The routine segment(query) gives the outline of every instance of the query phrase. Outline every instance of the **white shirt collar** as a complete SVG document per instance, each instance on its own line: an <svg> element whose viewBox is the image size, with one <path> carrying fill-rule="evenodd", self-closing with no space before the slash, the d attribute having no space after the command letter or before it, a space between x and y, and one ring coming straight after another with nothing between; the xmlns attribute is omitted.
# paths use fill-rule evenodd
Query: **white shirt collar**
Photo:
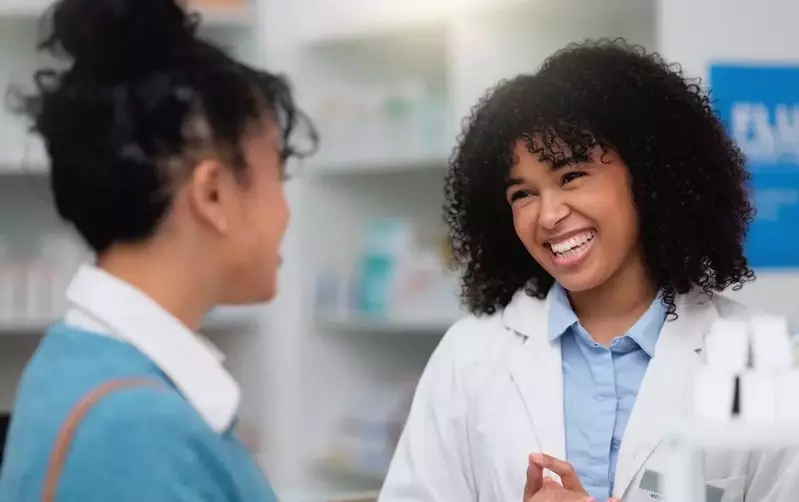
<svg viewBox="0 0 799 502"><path fill-rule="evenodd" d="M205 338L189 329L144 293L133 286L96 267L85 265L78 270L67 289L67 300L73 305L66 318L68 324L125 341L133 346L154 362L170 379L214 431L221 433L229 428L237 412L240 399L240 387L222 365L224 355Z"/></svg>

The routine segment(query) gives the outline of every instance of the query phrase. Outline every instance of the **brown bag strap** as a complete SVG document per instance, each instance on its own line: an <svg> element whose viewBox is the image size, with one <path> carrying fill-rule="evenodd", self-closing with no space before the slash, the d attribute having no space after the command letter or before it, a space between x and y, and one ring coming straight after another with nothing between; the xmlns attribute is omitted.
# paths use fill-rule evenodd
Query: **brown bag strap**
<svg viewBox="0 0 799 502"><path fill-rule="evenodd" d="M156 380L130 378L132 379L118 379L105 382L84 395L70 411L61 427L50 456L44 480L42 502L55 502L55 495L60 475L69 450L70 445L83 418L101 399L114 392L121 389L139 386L157 386L160 382Z"/></svg>

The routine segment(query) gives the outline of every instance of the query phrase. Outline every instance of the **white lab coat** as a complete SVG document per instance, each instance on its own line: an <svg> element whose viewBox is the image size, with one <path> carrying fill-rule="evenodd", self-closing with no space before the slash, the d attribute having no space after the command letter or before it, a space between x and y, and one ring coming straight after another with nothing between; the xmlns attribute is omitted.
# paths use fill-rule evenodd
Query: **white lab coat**
<svg viewBox="0 0 799 502"><path fill-rule="evenodd" d="M547 323L549 300L536 300L519 292L505 310L488 317L462 319L449 330L431 358L418 385L410 415L378 501L383 502L521 502L529 453L542 452L565 459L562 373L560 344L548 342ZM704 338L712 321L719 317L746 317L753 313L741 305L717 294L710 299L700 294L677 297L678 319L665 323L641 386L619 453L613 495L627 502L652 501L654 497L639 487L646 471L663 472L665 455L659 446L668 430L691 407L692 377L702 363ZM743 452L707 453L704 476L708 484L725 490L722 502L795 502L799 500L799 456L788 452Z"/></svg>

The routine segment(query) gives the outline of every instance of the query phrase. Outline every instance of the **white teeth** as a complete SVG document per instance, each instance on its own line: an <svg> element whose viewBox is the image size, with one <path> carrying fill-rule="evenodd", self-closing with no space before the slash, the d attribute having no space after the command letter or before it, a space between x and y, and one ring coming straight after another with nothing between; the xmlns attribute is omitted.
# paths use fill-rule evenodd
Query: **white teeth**
<svg viewBox="0 0 799 502"><path fill-rule="evenodd" d="M551 244L551 248L553 252L564 256L569 256L575 253L574 249L582 245L591 240L594 236L593 232L585 232L585 233L575 236L561 242Z"/></svg>

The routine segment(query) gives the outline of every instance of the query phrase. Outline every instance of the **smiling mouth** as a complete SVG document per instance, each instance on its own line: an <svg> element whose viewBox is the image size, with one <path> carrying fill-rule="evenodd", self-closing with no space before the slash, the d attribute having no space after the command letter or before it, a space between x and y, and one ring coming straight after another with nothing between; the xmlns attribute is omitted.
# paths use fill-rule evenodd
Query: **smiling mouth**
<svg viewBox="0 0 799 502"><path fill-rule="evenodd" d="M591 247L596 235L594 231L590 230L573 236L567 239L554 243L547 244L553 257L553 261L559 265L574 265L580 262L585 256Z"/></svg>

